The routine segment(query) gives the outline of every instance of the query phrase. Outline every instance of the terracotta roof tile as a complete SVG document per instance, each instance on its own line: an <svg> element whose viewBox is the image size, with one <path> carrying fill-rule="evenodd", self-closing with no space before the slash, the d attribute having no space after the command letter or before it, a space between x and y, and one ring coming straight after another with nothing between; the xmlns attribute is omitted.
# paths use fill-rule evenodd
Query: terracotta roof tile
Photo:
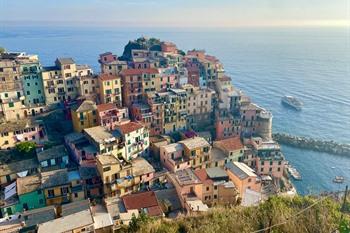
<svg viewBox="0 0 350 233"><path fill-rule="evenodd" d="M97 105L97 108L98 112L101 112L114 109L118 107L114 104L112 103L107 103L105 104L101 104Z"/></svg>
<svg viewBox="0 0 350 233"><path fill-rule="evenodd" d="M119 79L119 77L114 75L108 74L100 74L99 77L99 79L103 80L101 81L105 81Z"/></svg>
<svg viewBox="0 0 350 233"><path fill-rule="evenodd" d="M220 144L225 150L229 151L233 151L243 149L244 146L243 145L240 139L240 137L232 137L230 138L229 138L217 141L214 143Z"/></svg>
<svg viewBox="0 0 350 233"><path fill-rule="evenodd" d="M194 172L195 174L198 178L203 184L213 184L213 182L209 177L207 174L205 167L204 169L195 170Z"/></svg>
<svg viewBox="0 0 350 233"><path fill-rule="evenodd" d="M160 207L156 196L154 192L152 191L148 191L146 192L142 192L133 194L129 194L125 196L122 197L123 202L126 209L129 210L135 209L139 210L141 209L145 209L150 216L158 216L162 215L162 211Z"/></svg>
<svg viewBox="0 0 350 233"><path fill-rule="evenodd" d="M121 133L126 134L130 133L139 129L143 128L143 125L140 124L135 122L131 122L121 125L118 127L121 132Z"/></svg>

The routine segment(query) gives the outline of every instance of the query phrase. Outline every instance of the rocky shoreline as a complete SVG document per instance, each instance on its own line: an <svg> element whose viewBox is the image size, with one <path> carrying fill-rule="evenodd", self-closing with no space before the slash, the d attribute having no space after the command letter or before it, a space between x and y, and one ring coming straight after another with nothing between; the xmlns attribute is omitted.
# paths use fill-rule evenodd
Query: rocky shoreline
<svg viewBox="0 0 350 233"><path fill-rule="evenodd" d="M338 143L332 140L328 141L320 140L306 137L296 136L291 135L283 133L274 133L273 137L278 143L298 148L316 151L321 152L325 152L338 155L350 156L350 144L346 144Z"/></svg>

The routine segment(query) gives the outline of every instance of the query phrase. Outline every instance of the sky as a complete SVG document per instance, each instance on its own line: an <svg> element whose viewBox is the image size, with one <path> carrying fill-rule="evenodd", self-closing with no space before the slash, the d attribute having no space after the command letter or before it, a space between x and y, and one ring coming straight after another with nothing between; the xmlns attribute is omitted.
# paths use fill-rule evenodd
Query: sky
<svg viewBox="0 0 350 233"><path fill-rule="evenodd" d="M86 25L137 27L141 26L158 27L232 27L287 26L350 26L350 0L59 0L0 0L0 25L13 24L25 25L29 24L50 25Z"/></svg>

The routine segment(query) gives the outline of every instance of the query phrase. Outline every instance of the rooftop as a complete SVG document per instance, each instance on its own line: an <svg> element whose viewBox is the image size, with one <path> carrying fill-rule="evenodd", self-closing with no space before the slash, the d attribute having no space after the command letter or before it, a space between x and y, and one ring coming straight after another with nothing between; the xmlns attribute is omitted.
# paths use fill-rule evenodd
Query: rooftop
<svg viewBox="0 0 350 233"><path fill-rule="evenodd" d="M89 209L82 211L66 216L43 223L38 225L38 233L48 233L46 232L54 233L58 233L71 231L75 229L83 227L92 225L94 222L91 213L90 209Z"/></svg>
<svg viewBox="0 0 350 233"><path fill-rule="evenodd" d="M131 122L118 126L118 128L123 135L128 134L139 129L142 129L143 127L144 126L140 124L135 122Z"/></svg>
<svg viewBox="0 0 350 233"><path fill-rule="evenodd" d="M75 64L75 61L71 58L57 58L57 59L56 61L60 63L62 65Z"/></svg>
<svg viewBox="0 0 350 233"><path fill-rule="evenodd" d="M56 211L55 206L51 205L52 206L48 206L41 208L29 210L22 213L22 216L25 222L25 225L26 227L35 226L38 224L44 223L55 219L56 215Z"/></svg>
<svg viewBox="0 0 350 233"><path fill-rule="evenodd" d="M97 161L99 161L103 166L105 165L109 165L120 164L119 160L115 157L113 155L105 154L101 154L103 155L99 155L96 157Z"/></svg>
<svg viewBox="0 0 350 233"><path fill-rule="evenodd" d="M115 104L111 103L107 103L105 104L101 104L97 105L97 110L100 112L111 110L118 108Z"/></svg>
<svg viewBox="0 0 350 233"><path fill-rule="evenodd" d="M62 205L62 209L61 216L66 216L82 211L90 209L90 201L87 199L84 200L76 201L66 204Z"/></svg>
<svg viewBox="0 0 350 233"><path fill-rule="evenodd" d="M72 111L73 110L78 113L86 112L88 111L92 111L97 109L95 102L90 100L86 100L84 101L79 105L75 105L77 106L72 107Z"/></svg>
<svg viewBox="0 0 350 233"><path fill-rule="evenodd" d="M236 137L232 137L225 139L217 141L214 142L214 147L216 143L217 144L222 148L227 151L234 151L243 149L244 147L239 136Z"/></svg>
<svg viewBox="0 0 350 233"><path fill-rule="evenodd" d="M85 133L89 136L96 142L100 144L106 143L110 143L116 141L116 138L119 138L121 135L116 131L109 131L105 128L101 126L97 126L93 127L84 129Z"/></svg>
<svg viewBox="0 0 350 233"><path fill-rule="evenodd" d="M4 176L21 172L27 171L31 169L35 169L39 166L38 162L36 158L31 158L33 159L27 159L5 164L0 165L0 176Z"/></svg>
<svg viewBox="0 0 350 233"><path fill-rule="evenodd" d="M132 162L133 176L138 176L146 174L155 172L155 171L152 165L148 163L149 162L145 159L141 157L138 157L132 160Z"/></svg>
<svg viewBox="0 0 350 233"><path fill-rule="evenodd" d="M208 185L213 184L213 182L207 174L206 170L204 167L203 169L195 170L194 173L202 183Z"/></svg>
<svg viewBox="0 0 350 233"><path fill-rule="evenodd" d="M86 179L92 179L90 178L98 177L99 175L96 167L90 167L80 166L79 169L80 177L85 180Z"/></svg>
<svg viewBox="0 0 350 233"><path fill-rule="evenodd" d="M171 153L183 150L184 149L182 144L178 143L173 143L171 144L170 144L162 146L162 147L165 151L167 153Z"/></svg>
<svg viewBox="0 0 350 233"><path fill-rule="evenodd" d="M180 143L187 147L190 151L191 150L198 148L205 147L209 147L210 145L204 138L200 137L196 137L192 138L180 141L178 142Z"/></svg>
<svg viewBox="0 0 350 233"><path fill-rule="evenodd" d="M161 216L163 213L160 207L156 196L154 192L152 191L148 191L146 192L142 192L133 194L129 194L125 196L122 197L123 202L126 209L129 210L137 209L138 210L144 210L148 215L153 216Z"/></svg>
<svg viewBox="0 0 350 233"><path fill-rule="evenodd" d="M35 191L39 189L41 185L41 180L40 175L34 175L32 176L20 177L16 179L17 185L17 194L20 195L28 193Z"/></svg>
<svg viewBox="0 0 350 233"><path fill-rule="evenodd" d="M69 183L69 179L67 170L65 169L60 169L62 170L57 170L46 172L41 173L42 177L42 188L46 188L64 185Z"/></svg>
<svg viewBox="0 0 350 233"><path fill-rule="evenodd" d="M200 181L194 173L190 168L186 169L176 171L174 175L177 181L181 186L186 185L195 184L199 184L200 182Z"/></svg>
<svg viewBox="0 0 350 233"><path fill-rule="evenodd" d="M34 127L40 124L40 121L35 121L27 119L22 119L24 120L19 120L0 124L0 133L11 132L17 131L19 130L23 130L27 128Z"/></svg>
<svg viewBox="0 0 350 233"><path fill-rule="evenodd" d="M46 150L41 151L37 153L37 157L39 161L39 162L44 161L49 159L60 158L58 157L68 156L68 153L64 145L61 145L57 146L50 148Z"/></svg>
<svg viewBox="0 0 350 233"><path fill-rule="evenodd" d="M118 79L120 78L118 76L105 73L99 75L99 79L103 81L106 81Z"/></svg>
<svg viewBox="0 0 350 233"><path fill-rule="evenodd" d="M211 167L213 168L208 168L207 167L206 172L209 178L214 179L223 178L227 178L228 176L226 172L222 168L218 167Z"/></svg>
<svg viewBox="0 0 350 233"><path fill-rule="evenodd" d="M247 178L250 177L257 177L257 176L254 172L254 170L250 168L250 167L243 163L239 162L230 162L232 163L227 163L225 166L225 168L232 172L235 175L240 179L242 180Z"/></svg>

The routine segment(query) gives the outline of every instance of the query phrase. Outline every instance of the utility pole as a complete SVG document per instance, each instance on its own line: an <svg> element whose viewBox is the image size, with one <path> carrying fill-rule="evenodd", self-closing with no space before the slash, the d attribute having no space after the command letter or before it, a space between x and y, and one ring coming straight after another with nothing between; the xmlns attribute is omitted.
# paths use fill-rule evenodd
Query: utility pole
<svg viewBox="0 0 350 233"><path fill-rule="evenodd" d="M344 198L341 209L340 211L342 212L341 215L341 220L343 220L343 215L345 211L345 208L347 199L348 189L348 185L346 185L345 193L344 194Z"/></svg>

